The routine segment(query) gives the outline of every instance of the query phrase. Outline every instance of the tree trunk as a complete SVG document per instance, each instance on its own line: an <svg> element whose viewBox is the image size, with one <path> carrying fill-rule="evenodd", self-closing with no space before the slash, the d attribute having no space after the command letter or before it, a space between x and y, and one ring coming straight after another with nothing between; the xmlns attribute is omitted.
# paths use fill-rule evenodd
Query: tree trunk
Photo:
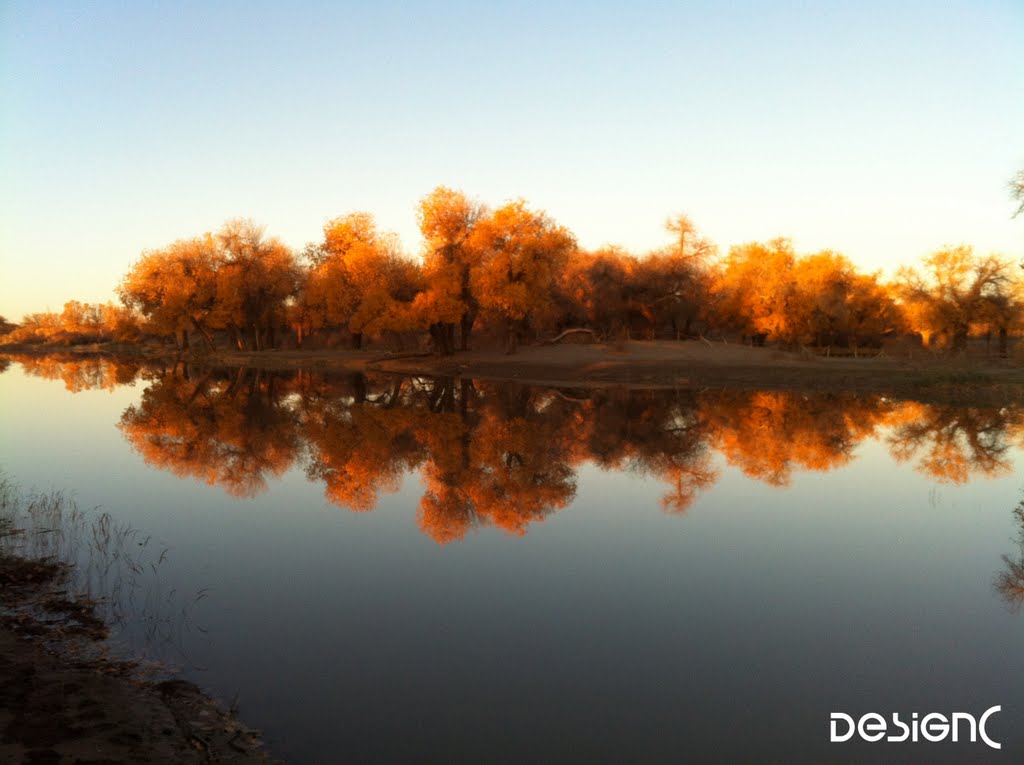
<svg viewBox="0 0 1024 765"><path fill-rule="evenodd" d="M237 326L233 323L228 326L229 334L238 351L246 350L244 337Z"/></svg>
<svg viewBox="0 0 1024 765"><path fill-rule="evenodd" d="M959 352L965 350L967 345L967 327L956 327L953 335L952 350L954 352Z"/></svg>
<svg viewBox="0 0 1024 765"><path fill-rule="evenodd" d="M469 350L470 337L475 318L468 310L463 316L460 323L460 350L465 351Z"/></svg>
<svg viewBox="0 0 1024 765"><path fill-rule="evenodd" d="M517 353L518 347L519 333L518 328L515 322L509 321L506 328L506 344L505 353L510 355Z"/></svg>
<svg viewBox="0 0 1024 765"><path fill-rule="evenodd" d="M363 332L353 332L351 340L352 344L352 348L358 350L362 349L363 341Z"/></svg>
<svg viewBox="0 0 1024 765"><path fill-rule="evenodd" d="M199 332L204 342L209 350L214 350L214 340L210 333L204 326L194 319L192 320L195 330Z"/></svg>
<svg viewBox="0 0 1024 765"><path fill-rule="evenodd" d="M443 323L435 323L430 326L429 331L434 347L434 351L443 356L452 355L453 349L451 342L452 334L448 331L451 326Z"/></svg>
<svg viewBox="0 0 1024 765"><path fill-rule="evenodd" d="M1006 326L1000 326L998 333L999 338L998 343L999 354L1000 358L1008 358L1008 331Z"/></svg>

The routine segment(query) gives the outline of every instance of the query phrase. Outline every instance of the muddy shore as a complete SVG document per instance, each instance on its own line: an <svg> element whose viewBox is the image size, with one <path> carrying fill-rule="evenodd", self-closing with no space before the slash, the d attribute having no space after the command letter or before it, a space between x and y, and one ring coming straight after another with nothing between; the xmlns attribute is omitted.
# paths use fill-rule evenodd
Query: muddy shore
<svg viewBox="0 0 1024 765"><path fill-rule="evenodd" d="M0 762L7 764L76 763L271 763L257 735L242 725L234 715L190 683L174 679L152 680L138 664L110 659L105 647L107 627L96 615L94 602L67 589L68 564L60 561L22 557L0 550ZM7 525L0 525L0 536L21 533Z"/></svg>
<svg viewBox="0 0 1024 765"><path fill-rule="evenodd" d="M112 664L80 663L69 657L48 652L28 637L0 625L0 763L266 763L272 761L260 750L257 740L234 717L192 685L182 681L144 682L134 678L131 669Z"/></svg>

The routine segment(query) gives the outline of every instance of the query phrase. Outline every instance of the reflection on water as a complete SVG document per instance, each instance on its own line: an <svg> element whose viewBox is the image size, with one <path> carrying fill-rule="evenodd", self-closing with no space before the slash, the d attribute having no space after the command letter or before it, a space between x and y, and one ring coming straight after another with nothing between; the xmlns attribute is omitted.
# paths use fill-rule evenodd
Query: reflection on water
<svg viewBox="0 0 1024 765"><path fill-rule="evenodd" d="M78 392L91 389L111 390L119 386L132 384L141 374L143 367L141 363L123 359L116 359L102 355L93 355L78 353L55 353L43 356L23 354L9 356L18 362L26 374L50 380L61 380L69 392ZM4 371L9 363L9 358L0 358L0 372Z"/></svg>
<svg viewBox="0 0 1024 765"><path fill-rule="evenodd" d="M118 364L107 358L20 359L24 372L64 383L52 386L11 372L1 380L0 432L17 434L0 444L0 459L18 480L72 488L153 537L152 549L161 551L160 593L203 593L202 631L176 631L174 655L189 677L223 698L239 696L243 718L267 732L275 752L289 761L436 762L958 762L1018 762L1024 735L1013 723L1024 704L1024 619L1013 612L1024 604L1024 509L1013 466L1022 462L1023 410L895 401L880 396L723 390L548 389L462 380ZM826 738L829 712L981 712L997 703L1007 711L996 722L1002 753L971 747L831 746ZM145 649L144 634L124 639Z"/></svg>
<svg viewBox="0 0 1024 765"><path fill-rule="evenodd" d="M949 483L965 483L973 476L993 477L1010 473L1009 451L1012 443L1020 445L1022 433L1022 412L1020 408L976 408L904 403L889 422L896 427L889 438L891 455L898 461L914 460L921 472L939 481Z"/></svg>
<svg viewBox="0 0 1024 765"><path fill-rule="evenodd" d="M285 402L283 387L277 377L239 371L224 378L208 372L194 378L176 371L162 374L148 385L139 404L128 408L122 415L120 429L148 464L168 470L181 477L190 477L221 486L234 496L252 496L266 488L266 478L280 476L297 458L300 446L297 416Z"/></svg>
<svg viewBox="0 0 1024 765"><path fill-rule="evenodd" d="M772 486L787 487L796 471L830 471L850 463L859 442L882 435L895 462L911 462L919 472L940 483L962 484L974 477L1007 475L1011 445L1022 443L1024 415L1019 407L975 408L891 400L875 395L743 391L639 390L564 390L441 378L317 374L246 369L197 369L182 364L146 371L148 383L139 403L125 409L118 428L149 465L222 488L234 497L251 497L267 489L267 482L300 463L311 481L322 482L327 501L353 511L372 511L382 494L396 491L404 474L418 470L424 486L417 514L422 531L440 544L460 539L475 525L492 525L517 535L574 500L577 468L586 463L663 482L662 506L667 512L682 513L719 478L710 456L715 451L748 476ZM142 373L142 367L101 358L74 359L19 359L27 373L63 381L70 391L126 385Z"/></svg>
<svg viewBox="0 0 1024 765"><path fill-rule="evenodd" d="M1024 500L1014 509L1014 516L1019 528L1015 553L1003 556L1004 568L999 574L995 583L996 589L1011 609L1018 613L1024 605Z"/></svg>

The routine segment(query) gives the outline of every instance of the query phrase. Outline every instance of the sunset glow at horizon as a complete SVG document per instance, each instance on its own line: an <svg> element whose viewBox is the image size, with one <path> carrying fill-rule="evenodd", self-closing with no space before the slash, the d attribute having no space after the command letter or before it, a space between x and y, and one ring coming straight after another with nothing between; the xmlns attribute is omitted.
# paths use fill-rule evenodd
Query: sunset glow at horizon
<svg viewBox="0 0 1024 765"><path fill-rule="evenodd" d="M0 314L11 320L72 301L105 302L141 252L219 228L229 217L251 218L295 250L319 238L328 219L361 209L374 215L380 228L397 232L410 255L419 252L416 203L439 184L459 189L493 207L520 196L570 230L584 249L615 243L639 254L670 242L662 223L682 211L725 253L731 245L789 236L798 252L841 251L863 270L892 272L945 245L967 243L977 251L1024 259L1024 215L1014 218L1007 182L1024 164L1024 5L1012 2L889 5L880 1L857 4L739 3L726 10L709 1L678 5L559 2L543 7L462 3L354 4L187 3L143 6L3 3L0 17Z"/></svg>

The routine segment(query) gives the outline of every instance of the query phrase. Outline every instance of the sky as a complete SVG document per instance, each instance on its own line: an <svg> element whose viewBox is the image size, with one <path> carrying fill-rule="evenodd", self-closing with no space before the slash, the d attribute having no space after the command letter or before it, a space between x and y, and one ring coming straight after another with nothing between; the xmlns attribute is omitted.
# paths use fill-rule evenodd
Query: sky
<svg viewBox="0 0 1024 765"><path fill-rule="evenodd" d="M59 308L69 299L104 302L140 252L218 228L229 217L251 217L294 248L319 238L326 220L355 210L370 211L382 229L397 231L410 255L419 253L416 202L439 184L454 187L493 206L521 197L572 230L583 248L615 244L640 252L668 243L663 222L682 211L724 251L736 244L786 235L800 252L837 249L864 269L891 272L947 244L969 243L981 252L1024 258L1024 215L1014 219L1007 183L1024 164L1024 1L701 2L366 2L37 3L0 0L0 315L17 320L27 312Z"/></svg>

